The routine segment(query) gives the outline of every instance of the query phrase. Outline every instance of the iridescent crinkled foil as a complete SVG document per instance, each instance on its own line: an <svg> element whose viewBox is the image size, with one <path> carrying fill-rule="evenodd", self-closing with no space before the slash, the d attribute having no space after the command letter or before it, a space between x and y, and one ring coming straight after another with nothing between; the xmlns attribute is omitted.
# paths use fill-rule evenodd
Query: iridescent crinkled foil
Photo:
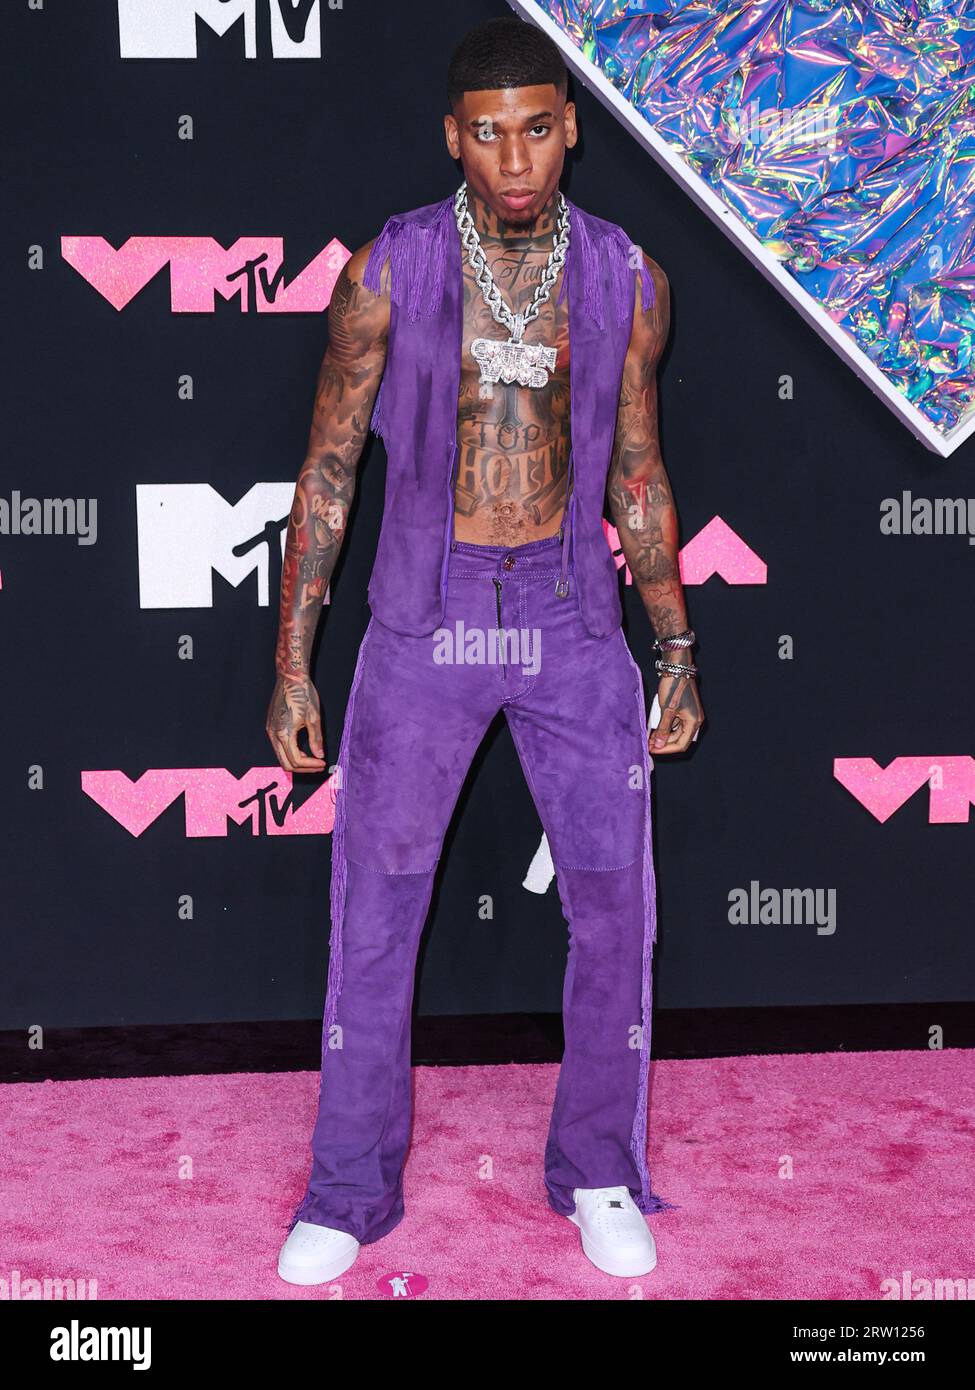
<svg viewBox="0 0 975 1390"><path fill-rule="evenodd" d="M942 434L954 428L975 398L975 253L973 248L975 4L954 2L828 4L826 0L705 3L677 0L538 0L538 6L724 203L910 403Z"/></svg>

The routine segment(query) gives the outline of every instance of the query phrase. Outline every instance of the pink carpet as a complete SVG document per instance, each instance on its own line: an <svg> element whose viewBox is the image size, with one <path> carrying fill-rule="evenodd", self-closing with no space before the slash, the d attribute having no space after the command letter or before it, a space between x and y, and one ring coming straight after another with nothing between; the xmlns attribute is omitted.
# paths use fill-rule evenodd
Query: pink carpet
<svg viewBox="0 0 975 1390"><path fill-rule="evenodd" d="M340 1279L342 1298L376 1299L380 1277L403 1269L428 1279L427 1299L783 1298L878 1299L884 1279L968 1277L972 1272L972 1165L975 1134L975 1052L948 1051L801 1055L654 1063L651 1071L650 1158L655 1191L680 1207L649 1218L658 1246L658 1269L639 1280L617 1280L595 1270L581 1253L577 1229L547 1208L542 1185L542 1156L557 1067L536 1065L415 1070L416 1121L406 1180L407 1217L385 1240L364 1248L355 1267ZM304 1188L319 1077L315 1073L177 1077L6 1085L3 1090L3 1161L0 1182L0 1278L97 1278L100 1298L203 1299L320 1299L338 1296L336 1288L295 1289L276 1278L276 1255L292 1211Z"/></svg>

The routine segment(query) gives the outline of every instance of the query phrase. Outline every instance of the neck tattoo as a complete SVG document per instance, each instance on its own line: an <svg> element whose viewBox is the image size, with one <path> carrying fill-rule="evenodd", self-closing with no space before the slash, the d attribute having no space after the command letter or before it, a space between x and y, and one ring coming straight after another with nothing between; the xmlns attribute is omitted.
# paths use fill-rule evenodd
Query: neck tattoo
<svg viewBox="0 0 975 1390"><path fill-rule="evenodd" d="M482 338L475 339L471 346L471 354L481 371L480 382L482 398L491 394L492 384L501 381L509 385L517 381L520 386L538 388L546 386L556 364L557 348L525 343L523 339L526 326L538 316L542 305L547 302L564 263L569 243L570 222L568 205L562 194L558 193L558 220L551 253L540 281L536 286L531 303L523 313L514 313L501 294L487 261L467 203L467 181L461 184L455 197L454 208L458 231L470 265L483 298L495 321L509 330L510 336L506 342Z"/></svg>

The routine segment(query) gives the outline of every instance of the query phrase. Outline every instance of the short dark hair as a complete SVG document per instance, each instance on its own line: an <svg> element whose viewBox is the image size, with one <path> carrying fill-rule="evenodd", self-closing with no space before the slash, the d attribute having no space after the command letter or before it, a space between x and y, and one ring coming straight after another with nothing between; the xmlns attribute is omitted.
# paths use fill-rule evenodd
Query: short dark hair
<svg viewBox="0 0 975 1390"><path fill-rule="evenodd" d="M568 85L568 72L558 46L539 28L514 16L507 16L482 23L470 31L459 44L450 61L447 77L448 104L452 109L467 91L484 90L552 84L564 95Z"/></svg>

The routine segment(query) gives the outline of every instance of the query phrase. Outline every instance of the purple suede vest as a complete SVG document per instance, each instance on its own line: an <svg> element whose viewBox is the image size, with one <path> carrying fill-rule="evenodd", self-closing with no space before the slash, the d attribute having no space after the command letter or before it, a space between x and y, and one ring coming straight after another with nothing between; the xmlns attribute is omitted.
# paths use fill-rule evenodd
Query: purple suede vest
<svg viewBox="0 0 975 1390"><path fill-rule="evenodd" d="M388 459L383 520L368 592L370 610L385 625L408 635L428 635L441 625L445 608L448 557L453 534L453 497L463 330L463 254L451 197L390 218L374 243L364 275L364 285L378 294L385 262L390 261L391 312L386 365L371 424L384 441ZM558 300L569 299L571 437L573 477L568 524L581 614L592 636L607 636L622 623L617 570L602 526L603 502L616 424L623 367L632 327L634 292L631 240L619 226L589 214L570 202L570 242ZM654 300L653 282L640 256L643 309Z"/></svg>

